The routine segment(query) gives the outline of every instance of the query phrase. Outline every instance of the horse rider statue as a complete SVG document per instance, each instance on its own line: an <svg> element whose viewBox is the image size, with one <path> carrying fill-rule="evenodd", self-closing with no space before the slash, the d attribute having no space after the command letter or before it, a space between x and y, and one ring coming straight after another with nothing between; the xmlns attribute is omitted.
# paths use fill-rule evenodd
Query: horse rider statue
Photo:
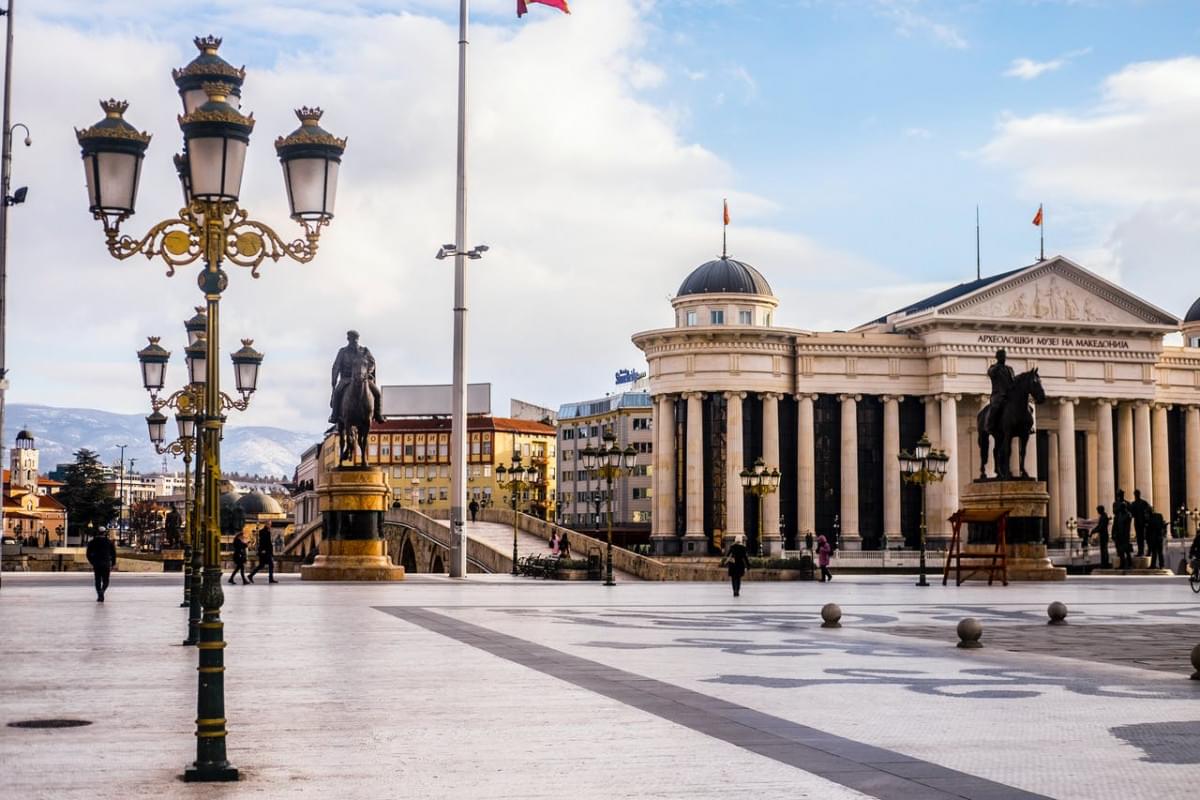
<svg viewBox="0 0 1200 800"><path fill-rule="evenodd" d="M1006 350L1002 348L995 351L996 362L989 367L987 373L991 383L991 393L985 431L998 431L1004 404L1016 378L1013 369L1006 364Z"/></svg>
<svg viewBox="0 0 1200 800"><path fill-rule="evenodd" d="M360 363L365 363L367 371L368 387L374 399L373 421L380 423L385 422L381 409L381 392L376 383L376 363L368 348L358 344L359 335L357 331L351 329L347 334L347 345L339 349L332 367L332 386L330 423L337 423L341 405L341 398L350 382L353 378Z"/></svg>

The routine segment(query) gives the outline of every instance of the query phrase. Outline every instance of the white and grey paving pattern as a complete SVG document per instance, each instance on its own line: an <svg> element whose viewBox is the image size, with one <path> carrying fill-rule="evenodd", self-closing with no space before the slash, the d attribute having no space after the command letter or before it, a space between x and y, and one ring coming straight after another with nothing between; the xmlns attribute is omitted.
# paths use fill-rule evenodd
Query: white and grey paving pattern
<svg viewBox="0 0 1200 800"><path fill-rule="evenodd" d="M1182 580L1075 580L1052 586L912 588L910 578L838 577L832 584L747 584L736 601L725 584L565 584L488 575L463 582L423 576L389 586L302 583L288 576L277 586L226 587L228 752L245 777L237 785L200 787L176 780L194 745L195 652L178 646L184 623L175 576L116 574L106 604L95 604L85 575L5 575L0 604L0 796L17 798L126 797L675 797L948 798L1191 798L1200 786L1200 684L1161 651L1183 652L1200 639L1200 604ZM965 615L984 621L984 650L956 650L954 624ZM93 721L88 727L50 731L9 728L10 721L72 716ZM1048 640L1045 606L1056 598L1070 606L1069 634ZM819 628L819 606L830 600L843 606L843 629ZM1007 651L1037 637L1043 644Z"/></svg>

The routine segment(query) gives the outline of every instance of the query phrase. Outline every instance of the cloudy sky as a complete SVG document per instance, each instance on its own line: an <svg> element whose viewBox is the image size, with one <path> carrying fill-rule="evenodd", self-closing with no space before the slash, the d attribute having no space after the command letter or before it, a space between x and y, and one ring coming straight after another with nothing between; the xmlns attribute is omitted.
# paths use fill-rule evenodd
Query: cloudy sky
<svg viewBox="0 0 1200 800"><path fill-rule="evenodd" d="M730 253L761 268L781 300L778 323L799 328L844 329L975 274L975 204L981 207L984 273L1028 264L1037 254L1036 207L1046 203L1047 251L1064 253L1180 316L1200 291L1195 262L1200 249L1200 8L1193 2L1122 0L572 0L572 16L539 5L518 22L511 0L475 0L472 38L469 242L489 244L488 257L469 266L469 378L493 383L493 408L504 414L509 396L551 406L604 394L618 368L643 365L630 333L670 324L669 298L690 269L720 252L722 196L731 205ZM347 327L357 327L376 356L384 384L450 381L452 263L432 259L439 243L453 239L457 3L452 0L212 0L203 4L158 0L43 0L18 4L13 119L31 127L34 145L14 153L14 186L30 185L29 201L11 215L8 350L12 401L136 411L145 408L133 352L155 333L182 359L183 321L200 297L190 270L168 280L160 263L108 257L99 224L90 219L73 130L99 119L98 97L129 99L128 120L153 134L131 233L139 233L178 208L171 156L178 148L178 103L169 71L193 58L195 34L223 35L222 56L248 69L242 105L257 117L242 200L254 216L290 232L272 139L296 127L291 108L310 103L326 108L325 127L350 139L341 177L338 216L313 263L268 265L258 281L236 267L223 303L225 344L248 335L268 354L254 408L238 421L317 432L326 413L329 365Z"/></svg>

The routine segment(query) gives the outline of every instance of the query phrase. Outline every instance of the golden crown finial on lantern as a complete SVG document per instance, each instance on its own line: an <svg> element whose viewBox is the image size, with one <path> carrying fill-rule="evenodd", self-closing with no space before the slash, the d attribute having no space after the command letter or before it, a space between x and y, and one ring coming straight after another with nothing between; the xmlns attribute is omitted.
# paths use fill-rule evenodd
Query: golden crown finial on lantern
<svg viewBox="0 0 1200 800"><path fill-rule="evenodd" d="M205 36L198 36L193 39L195 45L201 53L212 55L216 54L222 42L222 38L211 35Z"/></svg>
<svg viewBox="0 0 1200 800"><path fill-rule="evenodd" d="M224 102L232 92L233 88L232 84L217 81L203 83L201 87L211 101Z"/></svg>
<svg viewBox="0 0 1200 800"><path fill-rule="evenodd" d="M303 106L293 111L304 126L317 126L323 114L323 110L319 107L313 107Z"/></svg>
<svg viewBox="0 0 1200 800"><path fill-rule="evenodd" d="M128 101L112 99L105 100L100 100L99 103L106 116L112 118L121 118L129 105Z"/></svg>

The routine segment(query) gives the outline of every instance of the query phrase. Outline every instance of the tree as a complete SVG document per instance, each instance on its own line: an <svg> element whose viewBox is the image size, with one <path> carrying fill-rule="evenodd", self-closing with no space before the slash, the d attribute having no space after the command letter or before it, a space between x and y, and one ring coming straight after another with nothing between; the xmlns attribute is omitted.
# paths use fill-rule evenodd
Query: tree
<svg viewBox="0 0 1200 800"><path fill-rule="evenodd" d="M118 514L119 499L110 494L107 487L103 468L96 452L84 448L75 452L75 462L63 468L63 486L55 497L67 507L71 527L82 535L91 525L92 529L109 525Z"/></svg>
<svg viewBox="0 0 1200 800"><path fill-rule="evenodd" d="M174 547L178 547L181 542L181 534L182 520L181 516L177 510L173 508L167 514L165 520L165 531L166 545Z"/></svg>
<svg viewBox="0 0 1200 800"><path fill-rule="evenodd" d="M162 525L162 517L159 507L152 502L143 500L133 503L130 508L129 519L130 534L133 542L144 544L151 536L159 531Z"/></svg>

